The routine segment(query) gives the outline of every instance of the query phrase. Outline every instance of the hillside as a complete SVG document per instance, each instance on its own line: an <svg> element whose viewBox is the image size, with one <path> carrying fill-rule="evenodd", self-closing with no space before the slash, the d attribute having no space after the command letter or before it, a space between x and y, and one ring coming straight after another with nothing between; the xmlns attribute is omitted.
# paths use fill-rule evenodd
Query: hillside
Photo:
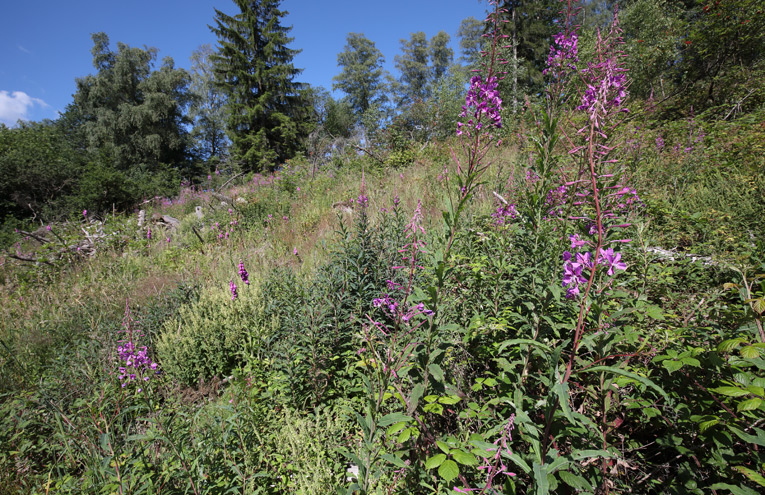
<svg viewBox="0 0 765 495"><path fill-rule="evenodd" d="M492 44L482 72L472 75L450 117L439 114L456 105L414 102L373 133L365 123L344 136L332 135L330 119L305 147L272 167L249 167L235 155L216 162L210 173L184 180L176 196L155 196L121 210L88 189L45 208L79 206L53 223L29 217L12 233L13 244L0 255L0 494L758 494L765 488L765 107L756 87L743 101L747 78L761 68L721 68L711 80L701 76L669 98L650 93L651 68L634 61L643 52L635 39L624 41L615 15L605 30L574 28L574 2L565 2L563 31L554 36L538 94L521 102L507 97L512 77L502 75L500 48ZM493 41L501 40L499 5L487 21ZM430 111L442 117L426 130L412 119ZM703 97L728 84L732 100ZM249 157L257 163L271 163L268 153ZM626 12L639 20L641 1ZM18 157L36 147L13 148Z"/></svg>

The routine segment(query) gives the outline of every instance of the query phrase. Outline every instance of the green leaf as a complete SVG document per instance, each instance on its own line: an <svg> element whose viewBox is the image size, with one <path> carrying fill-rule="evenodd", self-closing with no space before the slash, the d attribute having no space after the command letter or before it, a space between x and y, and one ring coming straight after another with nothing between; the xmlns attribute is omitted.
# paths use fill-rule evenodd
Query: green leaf
<svg viewBox="0 0 765 495"><path fill-rule="evenodd" d="M456 461L461 464L470 466L478 464L478 461L475 455L472 454L459 449L451 449L450 453L454 459Z"/></svg>
<svg viewBox="0 0 765 495"><path fill-rule="evenodd" d="M646 315L653 319L661 321L665 319L662 310L659 306L654 305L650 305L646 307Z"/></svg>
<svg viewBox="0 0 765 495"><path fill-rule="evenodd" d="M424 412L428 412L440 415L443 413L443 407L441 404L435 403L430 403L432 404L427 404L423 409Z"/></svg>
<svg viewBox="0 0 765 495"><path fill-rule="evenodd" d="M446 454L449 454L451 449L450 448L446 443L439 440L436 443L439 449Z"/></svg>
<svg viewBox="0 0 765 495"><path fill-rule="evenodd" d="M547 471L546 465L543 465L537 462L533 462L533 469L534 481L536 485L536 495L545 495L549 494L549 483L547 477L548 472Z"/></svg>
<svg viewBox="0 0 765 495"><path fill-rule="evenodd" d="M728 426L728 429L735 434L744 441L765 447L765 431L758 428L753 428L757 434L757 437L744 432L733 426Z"/></svg>
<svg viewBox="0 0 765 495"><path fill-rule="evenodd" d="M757 472L743 466L734 466L733 469L735 469L741 473L745 476L750 480L759 485L765 487L765 478Z"/></svg>
<svg viewBox="0 0 765 495"><path fill-rule="evenodd" d="M459 468L456 462L452 460L447 460L441 464L438 470L438 473L441 478L448 482L450 482L456 478L459 474Z"/></svg>
<svg viewBox="0 0 765 495"><path fill-rule="evenodd" d="M668 359L662 361L662 365L670 374L673 372L678 370L682 368L683 364L682 362Z"/></svg>
<svg viewBox="0 0 765 495"><path fill-rule="evenodd" d="M762 399L756 398L752 398L747 400L740 402L737 407L738 412L755 410L759 408L762 403Z"/></svg>
<svg viewBox="0 0 765 495"><path fill-rule="evenodd" d="M657 391L666 399L668 399L668 395L663 389L647 378L625 370L618 368L606 366L596 366L579 371L581 372L593 372L602 371L609 372L631 378Z"/></svg>
<svg viewBox="0 0 765 495"><path fill-rule="evenodd" d="M745 387L747 391L756 396L763 397L765 397L765 388L755 385L749 385Z"/></svg>
<svg viewBox="0 0 765 495"><path fill-rule="evenodd" d="M750 488L744 486L740 486L732 485L725 483L717 483L708 487L709 490L726 490L730 491L734 495L759 495L758 492Z"/></svg>
<svg viewBox="0 0 765 495"><path fill-rule="evenodd" d="M747 301L752 303L752 309L759 314L763 314L765 311L765 296L760 298Z"/></svg>
<svg viewBox="0 0 765 495"><path fill-rule="evenodd" d="M435 363L431 363L428 367L430 373L435 379L439 383L444 383L444 375L443 371L439 365Z"/></svg>
<svg viewBox="0 0 765 495"><path fill-rule="evenodd" d="M740 397L744 396L749 395L749 392L743 389L737 387L729 386L723 386L715 388L709 390L726 396L733 397Z"/></svg>
<svg viewBox="0 0 765 495"><path fill-rule="evenodd" d="M497 354L502 354L502 352L506 347L516 345L529 345L537 347L544 350L550 354L553 350L548 346L544 344L531 339L512 339L505 341L501 344Z"/></svg>
<svg viewBox="0 0 765 495"><path fill-rule="evenodd" d="M416 410L420 400L425 391L425 387L424 383L419 383L413 387L412 392L409 399L409 405L407 409L407 414L412 414Z"/></svg>
<svg viewBox="0 0 765 495"><path fill-rule="evenodd" d="M392 435L398 432L404 428L408 425L408 421L401 421L390 426L386 432L387 435Z"/></svg>
<svg viewBox="0 0 765 495"><path fill-rule="evenodd" d="M740 354L743 358L750 359L758 358L760 355L760 351L754 346L750 345L741 349Z"/></svg>
<svg viewBox="0 0 765 495"><path fill-rule="evenodd" d="M403 430L397 439L397 442L401 444L405 443L411 436L413 430L417 431L412 428L408 428L404 430Z"/></svg>
<svg viewBox="0 0 765 495"><path fill-rule="evenodd" d="M718 351L727 353L734 349L739 345L746 342L746 339L739 337L738 338L730 339L724 341L719 344L717 348Z"/></svg>
<svg viewBox="0 0 765 495"><path fill-rule="evenodd" d="M440 466L446 459L446 454L440 453L431 457L426 461L425 466L426 469L433 469Z"/></svg>
<svg viewBox="0 0 765 495"><path fill-rule="evenodd" d="M685 364L696 367L700 367L700 365L701 365L699 360L691 357L685 357L681 358L681 360L683 364Z"/></svg>
<svg viewBox="0 0 765 495"><path fill-rule="evenodd" d="M592 485L583 477L568 471L560 471L558 475L564 483L575 489L582 491L592 491L593 489Z"/></svg>
<svg viewBox="0 0 765 495"><path fill-rule="evenodd" d="M715 419L712 419L700 422L699 425L700 430L702 433L704 432L711 427L719 423L721 419L717 418L713 418Z"/></svg>
<svg viewBox="0 0 765 495"><path fill-rule="evenodd" d="M574 418L573 418L569 403L570 395L568 389L567 384L559 382L553 387L553 391L557 395L561 408L563 412L564 416L569 422L574 423Z"/></svg>
<svg viewBox="0 0 765 495"><path fill-rule="evenodd" d="M462 399L458 396L454 395L451 396L441 397L438 400L439 403L447 405L452 405L457 403Z"/></svg>
<svg viewBox="0 0 765 495"><path fill-rule="evenodd" d="M413 418L404 414L399 412L395 412L382 417L378 422L378 426L384 427L403 421L411 421Z"/></svg>
<svg viewBox="0 0 765 495"><path fill-rule="evenodd" d="M407 466L404 461L397 456L390 454L383 454L382 453L381 458L391 463L400 468L406 468Z"/></svg>

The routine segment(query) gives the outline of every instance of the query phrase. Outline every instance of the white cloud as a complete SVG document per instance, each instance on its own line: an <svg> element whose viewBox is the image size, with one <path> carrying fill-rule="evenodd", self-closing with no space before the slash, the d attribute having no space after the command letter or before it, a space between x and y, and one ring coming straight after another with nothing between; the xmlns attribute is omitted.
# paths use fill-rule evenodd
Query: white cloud
<svg viewBox="0 0 765 495"><path fill-rule="evenodd" d="M18 120L27 120L27 115L29 110L36 105L43 107L50 106L41 99L31 97L25 93L20 91L15 91L12 93L2 90L0 93L0 122L10 126L15 125Z"/></svg>
<svg viewBox="0 0 765 495"><path fill-rule="evenodd" d="M19 50L23 52L24 53L28 54L32 54L32 52L23 46L21 45L17 45Z"/></svg>

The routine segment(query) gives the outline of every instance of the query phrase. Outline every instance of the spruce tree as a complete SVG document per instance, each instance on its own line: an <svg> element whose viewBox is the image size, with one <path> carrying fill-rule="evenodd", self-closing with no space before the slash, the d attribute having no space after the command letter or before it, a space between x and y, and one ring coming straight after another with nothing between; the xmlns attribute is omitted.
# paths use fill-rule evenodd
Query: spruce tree
<svg viewBox="0 0 765 495"><path fill-rule="evenodd" d="M288 34L292 28L282 26L280 21L287 13L278 9L281 0L233 0L241 13L231 16L216 9L215 27L209 27L218 38L218 52L213 58L217 83L227 98L227 131L232 144L232 156L244 170L273 170L283 161L294 156L303 133L302 116L305 112L300 92L302 85L293 79L302 71L294 67L293 60L298 51L287 47L293 40Z"/></svg>
<svg viewBox="0 0 765 495"><path fill-rule="evenodd" d="M542 72L545 68L552 38L560 29L559 21L561 6L557 0L504 0L502 7L506 9L505 18L508 22L503 24L503 34L508 36L508 44L514 45L514 52L512 56L511 64L519 66L515 69L507 68L517 74L525 74L525 81L518 79L515 83L521 86L529 93L533 95L542 92L544 85L544 78Z"/></svg>

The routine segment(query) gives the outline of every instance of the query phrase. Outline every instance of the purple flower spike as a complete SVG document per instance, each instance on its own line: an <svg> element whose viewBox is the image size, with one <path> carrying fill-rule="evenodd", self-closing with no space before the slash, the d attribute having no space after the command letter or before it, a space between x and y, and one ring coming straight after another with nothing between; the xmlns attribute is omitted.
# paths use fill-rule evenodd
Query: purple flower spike
<svg viewBox="0 0 765 495"><path fill-rule="evenodd" d="M249 285L248 273L244 266L243 261L240 261L238 266L239 274L242 280L245 284L245 285Z"/></svg>

